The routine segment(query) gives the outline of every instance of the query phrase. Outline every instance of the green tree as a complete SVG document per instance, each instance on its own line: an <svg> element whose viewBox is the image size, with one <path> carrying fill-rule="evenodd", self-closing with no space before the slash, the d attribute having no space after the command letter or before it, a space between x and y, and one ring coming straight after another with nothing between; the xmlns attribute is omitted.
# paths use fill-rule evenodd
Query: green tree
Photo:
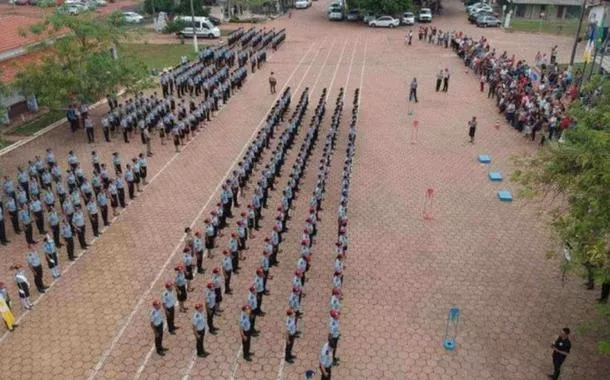
<svg viewBox="0 0 610 380"><path fill-rule="evenodd" d="M408 10L412 8L413 3L412 0L348 0L348 8L356 8L369 11L375 14L379 14L396 15Z"/></svg>
<svg viewBox="0 0 610 380"><path fill-rule="evenodd" d="M182 0L177 2L172 0L144 0L144 10L146 14L153 14L153 4L155 14L162 11L172 15L184 15L186 16L191 15L190 0ZM210 13L210 8L204 5L204 0L193 0L193 5L195 16L208 16Z"/></svg>
<svg viewBox="0 0 610 380"><path fill-rule="evenodd" d="M44 22L33 25L30 29L30 33L55 35L63 32L63 37L58 38L39 63L28 66L17 74L15 85L24 95L36 95L40 104L54 108L61 108L75 100L92 102L121 87L125 88L129 91L137 91L148 84L148 72L146 66L136 57L121 49L121 42L131 38L124 26L120 14L114 13L106 17L100 17L90 12L75 16L53 14L47 17ZM121 52L115 60L113 52Z"/></svg>
<svg viewBox="0 0 610 380"><path fill-rule="evenodd" d="M2 102L3 98L9 95L10 91L9 86L5 83L4 83L2 70L0 70L0 124L4 122L8 117L7 112L8 114L8 106Z"/></svg>
<svg viewBox="0 0 610 380"><path fill-rule="evenodd" d="M583 86L583 100L576 101L569 109L569 114L576 122L576 127L565 131L564 144L550 144L538 150L537 155L515 158L517 169L513 174L513 179L521 185L521 193L527 197L544 200L542 204L549 218L554 234L553 239L562 245L569 246L570 259L563 262L566 268L591 276L599 283L610 284L610 80L597 76ZM599 349L603 352L610 353L610 331L608 325L609 310L604 309L601 315L605 315L605 324L597 324L601 337Z"/></svg>

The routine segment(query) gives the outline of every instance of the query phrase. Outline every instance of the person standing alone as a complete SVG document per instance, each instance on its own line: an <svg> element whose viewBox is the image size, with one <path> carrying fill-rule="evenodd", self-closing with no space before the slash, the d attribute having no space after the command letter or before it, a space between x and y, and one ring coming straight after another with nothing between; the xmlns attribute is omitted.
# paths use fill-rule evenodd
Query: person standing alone
<svg viewBox="0 0 610 380"><path fill-rule="evenodd" d="M273 73L272 71L269 77L270 92L271 94L275 94L276 92L276 87L277 81L274 75L274 71Z"/></svg>
<svg viewBox="0 0 610 380"><path fill-rule="evenodd" d="M560 371L562 365L569 353L571 348L571 343L569 339L570 329L566 327L567 328L563 328L560 334L551 346L553 350L552 354L554 371L553 374L548 375L549 379L555 380L559 379Z"/></svg>
<svg viewBox="0 0 610 380"><path fill-rule="evenodd" d="M416 77L415 79L414 77L410 85L410 88L409 101L413 101L416 103L418 103L417 92L417 86L418 86Z"/></svg>
<svg viewBox="0 0 610 380"><path fill-rule="evenodd" d="M469 129L468 134L470 139L469 143L474 144L475 135L476 131L477 122L476 117L473 117L471 121L468 122L468 125Z"/></svg>

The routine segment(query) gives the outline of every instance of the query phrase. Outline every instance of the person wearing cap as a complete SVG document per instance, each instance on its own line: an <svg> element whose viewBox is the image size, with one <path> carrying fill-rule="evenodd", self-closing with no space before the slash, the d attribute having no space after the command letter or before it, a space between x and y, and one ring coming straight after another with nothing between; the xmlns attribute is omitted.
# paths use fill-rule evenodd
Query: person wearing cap
<svg viewBox="0 0 610 380"><path fill-rule="evenodd" d="M248 203L247 210L247 224L249 235L252 237L254 237L253 233L253 229L257 228L256 227L256 212L250 203L249 205Z"/></svg>
<svg viewBox="0 0 610 380"><path fill-rule="evenodd" d="M44 284L43 279L43 270L41 265L41 261L40 257L33 244L28 245L29 250L26 254L26 261L28 264L34 275L34 281L37 288L40 293L46 293L47 288Z"/></svg>
<svg viewBox="0 0 610 380"><path fill-rule="evenodd" d="M339 359L336 356L336 352L340 335L339 311L335 310L331 310L329 314L330 314L329 323L329 334L328 336L329 344L332 349L332 354L333 364L337 363Z"/></svg>
<svg viewBox="0 0 610 380"><path fill-rule="evenodd" d="M203 256L205 248L203 240L201 238L201 231L197 231L193 240L193 249L195 253L196 257L197 272L202 275L205 271L203 267Z"/></svg>
<svg viewBox="0 0 610 380"><path fill-rule="evenodd" d="M174 284L175 282L178 304L179 302L179 312L185 312L189 309L183 305L187 298L187 291L186 286L187 286L185 273L185 269L183 265L178 265L175 269L176 274Z"/></svg>
<svg viewBox="0 0 610 380"><path fill-rule="evenodd" d="M53 239L47 234L43 240L43 251L53 278L57 278L61 276L59 269L59 265L57 251L55 243Z"/></svg>
<svg viewBox="0 0 610 380"><path fill-rule="evenodd" d="M281 242L281 238L278 227L274 226L272 231L271 233L270 242L272 246L272 251L270 257L269 256L270 261L270 265L276 266L280 263L277 259L277 255L279 250L279 245Z"/></svg>
<svg viewBox="0 0 610 380"><path fill-rule="evenodd" d="M292 280L292 284L293 288L300 288L302 291L303 283L303 274L301 271L297 270L294 273L293 279Z"/></svg>
<svg viewBox="0 0 610 380"><path fill-rule="evenodd" d="M11 267L11 269L15 270L14 277L15 282L17 286L21 304L26 310L30 310L33 306L30 300L30 285L26 275L25 271L21 265L18 264Z"/></svg>
<svg viewBox="0 0 610 380"><path fill-rule="evenodd" d="M167 281L164 289L161 294L161 300L163 308L164 309L168 327L169 334L174 335L177 328L176 327L174 322L175 318L175 307L176 299L173 292L173 285L174 285L172 281Z"/></svg>
<svg viewBox="0 0 610 380"><path fill-rule="evenodd" d="M246 213L242 213L242 220L237 221L238 246L238 250L243 251L247 249L247 245L246 243L248 238L248 234L247 223ZM240 255L244 253L242 252L241 252Z"/></svg>
<svg viewBox="0 0 610 380"><path fill-rule="evenodd" d="M310 380L314 379L315 373L313 370L308 370L305 372L304 379L306 380Z"/></svg>
<svg viewBox="0 0 610 380"><path fill-rule="evenodd" d="M25 239L27 244L32 244L36 243L33 238L33 233L32 220L29 209L27 204L23 204L18 214L19 216L19 220L25 233Z"/></svg>
<svg viewBox="0 0 610 380"><path fill-rule="evenodd" d="M88 212L91 224L94 237L99 237L99 225L98 210L98 206L96 201L92 196L88 201L86 205Z"/></svg>
<svg viewBox="0 0 610 380"><path fill-rule="evenodd" d="M263 316L266 314L261 310L263 297L265 291L264 280L264 272L263 268L258 268L253 282L256 292L257 308L253 309L253 313L259 316Z"/></svg>
<svg viewBox="0 0 610 380"><path fill-rule="evenodd" d="M330 311L335 310L339 312L340 312L341 308L341 298L342 300L341 294L341 290L338 288L333 288L331 298L329 302Z"/></svg>
<svg viewBox="0 0 610 380"><path fill-rule="evenodd" d="M258 306L255 287L253 285L249 287L248 291L247 301L251 311L255 310ZM249 313L251 324L252 331L252 335L257 336L259 332L255 329L256 319L256 313L252 312L250 313Z"/></svg>
<svg viewBox="0 0 610 380"><path fill-rule="evenodd" d="M239 268L239 245L237 237L237 233L233 232L235 233L231 233L231 236L228 243L228 251L230 254L230 258L232 262L232 269L237 275Z"/></svg>
<svg viewBox="0 0 610 380"><path fill-rule="evenodd" d="M331 353L331 348L328 342L325 342L322 347L319 358L319 362L320 366L319 366L321 373L321 380L331 380L331 370L333 363Z"/></svg>
<svg viewBox="0 0 610 380"><path fill-rule="evenodd" d="M288 299L288 304L291 310L293 310L297 319L302 317L303 312L302 314L301 307L301 288L299 287L293 287L290 295ZM297 321L295 321L296 325Z"/></svg>
<svg viewBox="0 0 610 380"><path fill-rule="evenodd" d="M293 364L295 356L292 353L294 342L297 335L296 318L295 314L290 307L286 312L285 327L286 325L286 339L285 354L284 358L286 362Z"/></svg>
<svg viewBox="0 0 610 380"><path fill-rule="evenodd" d="M339 288L339 290L342 286L342 278L341 280L342 273L338 272L334 272L332 279L332 284L334 288Z"/></svg>
<svg viewBox="0 0 610 380"><path fill-rule="evenodd" d="M208 327L210 333L215 334L217 330L214 326L213 321L216 310L216 302L215 287L213 282L209 282L206 287L205 300L206 311Z"/></svg>
<svg viewBox="0 0 610 380"><path fill-rule="evenodd" d="M232 294L232 291L230 287L231 278L233 270L233 260L228 251L226 250L222 252L224 256L223 261L223 271L225 286L225 294Z"/></svg>
<svg viewBox="0 0 610 380"><path fill-rule="evenodd" d="M242 344L242 351L244 360L251 361L251 356L252 354L250 350L251 341L251 337L254 331L251 321L252 310L250 305L245 305L241 307L240 322L240 332Z"/></svg>
<svg viewBox="0 0 610 380"><path fill-rule="evenodd" d="M88 245L86 242L85 237L86 229L84 215L80 207L75 207L75 211L72 218L72 223L75 231L76 231L80 246L82 250L88 250Z"/></svg>
<svg viewBox="0 0 610 380"><path fill-rule="evenodd" d="M76 259L74 255L74 239L73 235L72 228L66 217L64 217L61 222L60 231L61 229L61 235L64 239L66 246L68 257L70 261L74 261Z"/></svg>
<svg viewBox="0 0 610 380"><path fill-rule="evenodd" d="M187 291L191 292L193 289L191 282L193 279L193 263L192 252L189 246L186 246L183 250L183 265L185 269L185 277L187 285Z"/></svg>
<svg viewBox="0 0 610 380"><path fill-rule="evenodd" d="M157 354L163 357L168 349L163 347L162 343L163 339L163 329L164 323L163 314L161 311L161 301L155 300L152 304L152 309L150 313L150 324L154 334L155 338L155 346Z"/></svg>
<svg viewBox="0 0 610 380"><path fill-rule="evenodd" d="M193 328L193 332L195 336L196 340L196 351L198 357L206 357L210 354L204 350L204 338L207 327L207 323L206 318L203 313L204 307L203 303L197 303L195 306L195 311L191 320Z"/></svg>
<svg viewBox="0 0 610 380"><path fill-rule="evenodd" d="M344 258L343 254L338 254L336 258L334 266L335 272L340 274L341 284L343 283L343 274L345 267L344 262Z"/></svg>
<svg viewBox="0 0 610 380"><path fill-rule="evenodd" d="M214 285L214 291L216 303L215 304L215 314L219 316L222 311L220 308L221 303L223 299L222 294L222 284L221 271L220 267L214 267L212 274L212 281Z"/></svg>
<svg viewBox="0 0 610 380"><path fill-rule="evenodd" d="M215 247L215 234L216 234L214 226L209 218L204 220L205 226L205 247L208 253L208 258L213 258L213 250Z"/></svg>

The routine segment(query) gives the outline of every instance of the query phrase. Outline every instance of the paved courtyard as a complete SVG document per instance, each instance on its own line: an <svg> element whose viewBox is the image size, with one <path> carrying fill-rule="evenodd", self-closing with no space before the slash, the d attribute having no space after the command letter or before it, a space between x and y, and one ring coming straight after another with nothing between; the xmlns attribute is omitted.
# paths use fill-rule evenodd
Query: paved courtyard
<svg viewBox="0 0 610 380"><path fill-rule="evenodd" d="M538 218L539 204L518 199L511 203L498 202L495 193L500 187L518 191L509 181L494 184L487 179L488 168L476 162L476 155L487 152L494 159L491 167L510 175L512 155L534 152L535 147L504 124L498 131L493 126L498 118L494 104L478 91L478 82L451 50L414 41L414 46L404 46L405 28L378 31L358 24L328 22L325 15L330 0L319 0L311 8L274 21L265 27L287 28L288 38L260 72L251 75L243 89L180 154L154 140L149 169L153 180L81 258L71 265L61 251L63 275L29 312L22 314L8 266L22 261L26 248L23 237L9 234L10 245L0 248L0 279L8 283L21 326L13 333L0 334L0 372L13 379L301 379L306 368L317 368L320 345L326 340L339 190L354 90L361 88L357 143L348 214L350 246L346 266L339 349L340 365L332 369L334 379L543 379L552 368L549 344L563 326L575 328L594 314L595 293L583 291L578 278L571 277L562 285L558 259L547 259L549 228ZM165 337L164 343L170 350L165 357L156 356L148 316L151 301L157 298L180 258L184 226L200 227L218 199L219 182L230 172L276 99L267 92L267 75L274 70L280 86L291 86L294 106L305 87L310 88L310 106L303 122L307 125L323 88L328 88L327 113L305 175L279 258L264 305L266 316L256 321L261 334L253 340L254 361L241 360L238 318L262 250L262 237L271 232L271 217L265 218L232 285L234 293L223 300L224 315L216 320L218 336L206 335L207 359L196 358L190 322L194 301L201 301L210 274L196 276L187 314L177 313L178 335ZM345 105L328 183L303 302L302 337L294 344L295 364L283 363L284 317L309 194L313 191L324 139L340 87L345 88ZM3 174L14 175L14 168L51 146L62 160L72 148L85 164L93 148L108 162L112 152L119 151L125 160L143 150L138 141L86 144L81 131L73 137L65 125L0 158ZM493 47L532 61L536 52L559 44L560 63L569 59L570 39L477 29L466 22L461 2L447 1L445 15L434 20L438 28L488 36ZM596 353L595 338L575 331L572 351L564 366L562 379L607 379L610 362ZM442 347L447 311L454 305L462 310L455 352L448 353ZM288 154L278 188L283 188L305 133L300 133ZM448 94L434 92L435 73L446 66L452 73ZM420 102L414 106L406 101L411 78L418 77ZM479 119L476 145L467 144L467 122L474 115ZM422 220L425 191L433 188L432 220ZM419 121L417 141L412 140L411 121ZM280 193L271 191L270 207L279 203ZM271 151L265 151L261 162L268 162ZM227 235L218 241L221 248L227 245ZM208 268L221 262L218 254ZM103 107L93 112L98 116L107 110ZM52 281L45 267L46 282Z"/></svg>

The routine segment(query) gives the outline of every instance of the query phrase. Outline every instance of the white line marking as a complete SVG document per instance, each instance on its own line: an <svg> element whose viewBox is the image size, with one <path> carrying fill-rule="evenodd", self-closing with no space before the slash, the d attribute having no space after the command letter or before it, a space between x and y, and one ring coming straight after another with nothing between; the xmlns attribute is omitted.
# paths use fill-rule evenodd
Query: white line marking
<svg viewBox="0 0 610 380"><path fill-rule="evenodd" d="M323 63L315 81L313 86L312 87L312 91L310 92L310 96L312 92L313 94L313 88L317 87L317 85L321 76L323 69L327 62L329 57L333 50L333 48L336 42L336 39L334 39L331 48L330 48L326 57Z"/></svg>
<svg viewBox="0 0 610 380"><path fill-rule="evenodd" d="M357 39L353 49L349 67L347 76L346 81L344 87L344 92L346 95L347 91L348 85L351 74L353 64L356 50L356 48L358 44L358 40Z"/></svg>
<svg viewBox="0 0 610 380"><path fill-rule="evenodd" d="M316 82L310 89L308 95L309 97L313 93L322 72L330 54L334 45L335 41L334 40L332 45L326 58L324 62L320 68L320 72L318 74ZM235 375L239 367L239 359L242 348L241 344L232 367L232 371L231 380L235 380ZM295 94L297 94L298 90L309 72L315 61L316 61L321 50L321 47L317 52L314 58L308 67L307 71L304 74L296 90L295 89ZM323 46L327 38L325 37L323 41L320 45ZM185 377L185 380L189 377Z"/></svg>
<svg viewBox="0 0 610 380"><path fill-rule="evenodd" d="M142 296L126 322L121 329L109 348L104 354L96 366L89 380L94 378L104 364L114 347L118 342L127 327L130 323L145 297L146 298L162 274L169 263L178 251L184 239L185 235L183 236L164 265L151 284L149 288ZM238 155L223 178L218 184L214 191L203 207L192 222L191 227L192 229L196 222L201 216L213 198L220 187L224 182L235 166L264 122L268 114L275 104L275 100L267 111ZM300 67L305 58L316 43L312 43L291 74L280 91L278 93L281 95L296 72ZM138 379L143 372L154 350L154 345L152 345L143 362L139 367L133 379ZM195 354L191 359L192 365L194 363ZM188 372L183 378L188 378ZM191 365L189 370L193 368Z"/></svg>
<svg viewBox="0 0 610 380"><path fill-rule="evenodd" d="M344 44L342 49L341 54L335 66L335 69L330 83L328 89L326 96L326 100L328 100L328 98L338 71L340 65L343 58L346 46L347 46L348 40L346 40Z"/></svg>

